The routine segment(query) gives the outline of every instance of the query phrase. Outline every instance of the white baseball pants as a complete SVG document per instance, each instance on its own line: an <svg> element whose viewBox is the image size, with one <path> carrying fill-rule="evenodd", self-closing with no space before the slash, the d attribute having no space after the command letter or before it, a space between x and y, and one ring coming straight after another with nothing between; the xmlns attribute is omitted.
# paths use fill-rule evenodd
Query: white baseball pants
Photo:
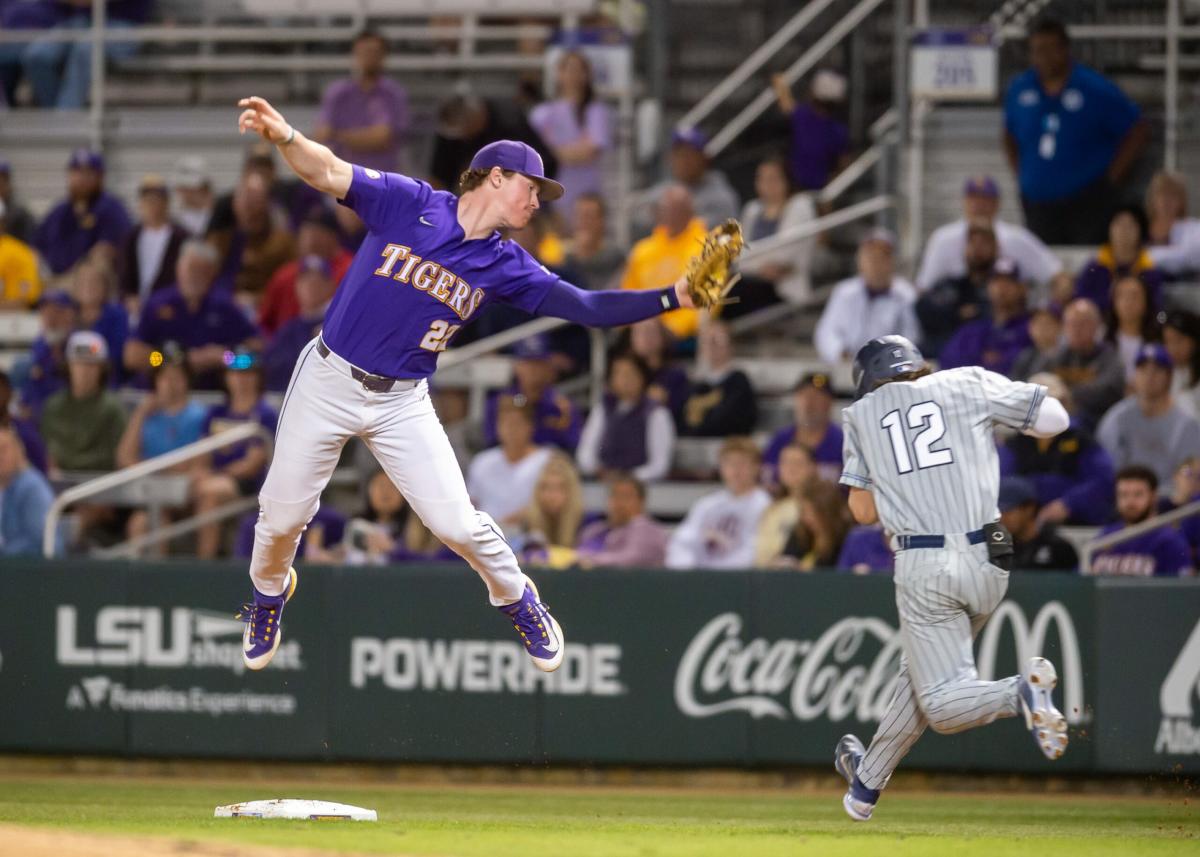
<svg viewBox="0 0 1200 857"><path fill-rule="evenodd" d="M895 582L902 651L899 680L894 695L857 771L861 782L870 789L883 789L894 770L928 726L944 735L959 732L1018 714L1018 676L995 681L979 681L973 650L973 640L1003 599L1010 574L988 562L986 545L971 545L963 534L947 535L945 548L904 550L896 554Z"/></svg>
<svg viewBox="0 0 1200 857"><path fill-rule="evenodd" d="M525 578L514 555L491 516L474 509L452 447L430 401L427 382L385 393L370 392L351 376L351 365L334 353L322 358L315 339L301 352L281 408L272 461L259 497L260 507L249 574L256 588L265 595L281 594L302 533L318 508L320 498L340 458L343 446L352 437L361 437L418 516L439 539L465 559L483 578L494 606L514 603L524 594Z"/></svg>

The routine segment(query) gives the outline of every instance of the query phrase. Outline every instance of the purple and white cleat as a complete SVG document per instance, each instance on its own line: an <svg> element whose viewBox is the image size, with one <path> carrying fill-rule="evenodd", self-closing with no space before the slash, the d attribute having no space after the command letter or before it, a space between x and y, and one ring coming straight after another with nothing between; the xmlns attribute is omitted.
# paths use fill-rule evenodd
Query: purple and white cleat
<svg viewBox="0 0 1200 857"><path fill-rule="evenodd" d="M1066 719L1054 705L1052 695L1057 683L1056 669L1050 661L1041 657L1032 657L1026 674L1021 677L1018 685L1020 712L1038 747L1048 759L1055 760L1063 756L1068 744L1068 729Z"/></svg>
<svg viewBox="0 0 1200 857"><path fill-rule="evenodd" d="M269 664L280 644L282 635L280 623L284 606L294 593L298 583L298 577L294 568L290 568L286 587L283 593L277 596L264 595L255 588L253 601L244 603L235 617L246 623L243 639L243 660L246 667L252 670L262 670Z"/></svg>
<svg viewBox="0 0 1200 857"><path fill-rule="evenodd" d="M878 790L869 789L858 780L857 769L866 751L862 743L855 735L849 734L841 738L835 750L835 770L848 781L849 788L843 798L843 806L847 814L855 821L869 821L880 794Z"/></svg>
<svg viewBox="0 0 1200 857"><path fill-rule="evenodd" d="M527 652L537 667L544 672L552 672L560 666L563 658L565 647L561 628L543 603L533 582L528 580L521 599L512 604L497 608L512 620L513 625L520 635Z"/></svg>

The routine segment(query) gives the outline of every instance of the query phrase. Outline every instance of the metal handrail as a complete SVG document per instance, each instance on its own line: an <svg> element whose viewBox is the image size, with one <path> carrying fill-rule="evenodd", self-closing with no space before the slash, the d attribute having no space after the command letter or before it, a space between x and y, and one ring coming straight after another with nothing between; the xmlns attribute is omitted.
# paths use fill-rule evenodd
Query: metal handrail
<svg viewBox="0 0 1200 857"><path fill-rule="evenodd" d="M1200 515L1200 500L1196 500L1168 512L1157 515L1139 523L1099 538L1088 541L1082 548L1080 558L1080 569L1083 574L1093 574L1092 559L1096 552L1133 539L1159 528L1193 516Z"/></svg>
<svg viewBox="0 0 1200 857"><path fill-rule="evenodd" d="M882 4L883 0L859 0L858 4L827 31L790 66L783 73L784 80L791 85L806 73L839 42L844 38L869 14ZM706 155L713 158L722 151L754 121L766 111L776 99L772 87L767 87L728 123L721 131L714 135L705 148Z"/></svg>
<svg viewBox="0 0 1200 857"><path fill-rule="evenodd" d="M825 231L854 221L890 208L896 204L896 198L882 194L813 220L802 223L790 229L778 232L767 238L753 242L738 260L743 263L774 252Z"/></svg>
<svg viewBox="0 0 1200 857"><path fill-rule="evenodd" d="M53 558L56 551L58 526L65 508L72 504L128 483L176 466L184 462L234 444L255 438L261 438L269 445L273 440L273 435L257 422L244 423L161 455L104 475L66 490L53 501L46 518L43 533L43 556Z"/></svg>
<svg viewBox="0 0 1200 857"><path fill-rule="evenodd" d="M106 30L104 41L173 44L209 41L229 43L263 43L317 41L329 43L350 40L361 31L361 26L352 24L339 26L305 26L261 27L250 25L192 25L172 26L150 25ZM0 30L0 43L24 43L33 41L67 43L86 42L92 39L91 29L57 29ZM553 34L553 28L539 24L481 25L471 31L477 41L506 41L527 38L543 38ZM379 27L380 33L386 37L401 38L407 41L437 41L461 35L461 26L427 25L410 27ZM348 66L349 60L342 57Z"/></svg>

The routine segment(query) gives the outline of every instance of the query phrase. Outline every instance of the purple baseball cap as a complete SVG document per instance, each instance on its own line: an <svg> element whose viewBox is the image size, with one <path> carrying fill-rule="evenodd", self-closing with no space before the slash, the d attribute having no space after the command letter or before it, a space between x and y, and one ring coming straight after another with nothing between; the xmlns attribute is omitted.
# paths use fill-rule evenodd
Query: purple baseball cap
<svg viewBox="0 0 1200 857"><path fill-rule="evenodd" d="M1135 366L1140 366L1148 362L1152 362L1163 368L1172 369L1172 363L1168 353L1163 345L1156 343L1146 343L1141 346L1137 353L1135 360Z"/></svg>
<svg viewBox="0 0 1200 857"><path fill-rule="evenodd" d="M549 202L560 198L564 193L563 185L546 177L542 159L535 149L522 142L509 140L500 140L482 147L475 155L470 164L470 169L489 169L493 167L514 171L531 179L538 185L541 200Z"/></svg>
<svg viewBox="0 0 1200 857"><path fill-rule="evenodd" d="M982 196L992 198L998 198L1000 194L998 186L995 181L991 176L981 174L968 177L963 186L963 195L968 196Z"/></svg>
<svg viewBox="0 0 1200 857"><path fill-rule="evenodd" d="M1022 282L1021 273L1020 269L1016 262L1007 257L999 257L994 262L990 276L993 278L1005 278L1013 280L1017 282Z"/></svg>
<svg viewBox="0 0 1200 857"><path fill-rule="evenodd" d="M702 131L697 128L691 127L675 129L671 136L671 144L687 146L703 152L708 142L708 138Z"/></svg>
<svg viewBox="0 0 1200 857"><path fill-rule="evenodd" d="M103 156L97 151L85 147L81 147L72 151L68 164L68 169L78 169L83 168L92 169L100 172L104 172L104 163Z"/></svg>

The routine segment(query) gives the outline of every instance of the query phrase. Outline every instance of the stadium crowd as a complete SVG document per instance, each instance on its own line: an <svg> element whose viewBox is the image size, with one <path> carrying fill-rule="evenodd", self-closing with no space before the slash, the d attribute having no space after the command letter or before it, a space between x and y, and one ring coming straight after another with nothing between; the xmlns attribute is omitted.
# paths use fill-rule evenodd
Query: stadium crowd
<svg viewBox="0 0 1200 857"><path fill-rule="evenodd" d="M1146 142L1147 124L1136 105L1106 78L1072 60L1065 28L1046 19L1029 30L1031 68L1012 80L1006 99L1004 147L1018 180L1026 225L999 220L1000 189L993 176L972 176L963 186L962 217L933 231L908 281L893 233L877 227L860 236L853 275L834 286L818 321L813 343L823 362L839 364L874 336L902 332L944 368L973 365L1047 385L1072 415L1070 430L1048 441L1019 435L999 438L1001 518L1015 535L1018 569L1074 570L1076 553L1054 528L1078 524L1113 532L1200 498L1200 316L1175 297L1200 269L1200 219L1189 217L1186 185L1179 176L1161 171L1137 204L1126 181ZM0 377L0 556L38 552L53 492L78 474L111 471L166 453L242 422L273 430L277 416L267 394L284 392L297 355L314 335L365 230L354 214L279 171L272 147L252 146L235 186L222 194L199 157L181 160L171 178L143 176L133 212L105 188L105 159L87 148L69 154L62 200L39 220L20 202L20 176L0 160L0 310L38 313L41 330L27 356ZM888 535L878 527L853 527L838 480L842 449L838 399L829 373L808 373L794 386L792 423L764 437L754 385L740 368L728 325L683 308L618 333L609 354L604 402L586 414L558 385L588 365L587 338L576 328L524 339L513 350L513 383L489 397L482 427L467 425L464 391L434 385L434 395L478 506L496 518L525 561L569 569L607 565L887 572L893 564ZM816 191L845 165L851 144L840 116L846 80L828 69L816 74L802 103L776 80L778 102L793 132L756 170L753 197L744 201L704 153L705 135L690 128L671 137L667 177L653 188L653 208L631 248L613 244L599 166L614 140L611 109L595 96L586 55L568 51L557 67L556 96L525 111L506 103L458 95L443 105L430 165L404 167L449 190L477 147L499 138L524 139L539 149L570 194L513 238L566 279L590 289L659 287L679 276L708 225L739 215L752 242L817 217ZM328 87L313 134L347 159L382 170L399 169L410 122L405 88L383 73L387 42L367 31L352 46L353 75ZM363 468L361 508L351 515L324 504L301 544L308 559L366 564L450 558L383 474ZM253 439L179 466L189 483L192 515L257 492L268 461L268 445ZM1190 574L1200 560L1200 518L1140 536L1098 556L1097 569L1112 574ZM747 304L809 301L813 241L746 266ZM9 100L22 69L41 105L81 103L73 53L53 81L44 58L31 49L0 55L0 81ZM145 513L88 503L61 537L70 551L144 535L152 524ZM670 530L647 513L648 485L715 472L721 483ZM248 554L253 515L235 525L200 528L190 548L200 557ZM720 438L709 472L680 471L673 452L687 438ZM519 324L526 315L494 306L458 343ZM603 515L585 514L582 478L603 480L608 491ZM1095 248L1079 271L1067 270L1052 245ZM219 404L199 404L198 392L220 393Z"/></svg>

